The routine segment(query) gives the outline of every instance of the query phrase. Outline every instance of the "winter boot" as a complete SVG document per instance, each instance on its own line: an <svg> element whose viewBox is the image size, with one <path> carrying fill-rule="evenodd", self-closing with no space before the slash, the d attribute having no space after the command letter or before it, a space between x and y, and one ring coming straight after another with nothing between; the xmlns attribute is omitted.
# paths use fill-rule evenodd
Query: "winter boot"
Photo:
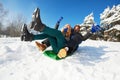
<svg viewBox="0 0 120 80"><path fill-rule="evenodd" d="M27 25L25 24L23 24L22 29L22 33L21 40L26 41L32 41L33 37L33 34L29 33L28 28L27 30Z"/></svg>
<svg viewBox="0 0 120 80"><path fill-rule="evenodd" d="M36 41L37 42L35 42L37 47L38 47L39 50L44 51L45 50L47 46L44 44L42 44Z"/></svg>
<svg viewBox="0 0 120 80"><path fill-rule="evenodd" d="M32 18L31 27L30 25L31 29L32 29L32 28L37 31L42 31L43 30L45 26L42 22L40 18L40 9L38 8L36 8L33 13Z"/></svg>
<svg viewBox="0 0 120 80"><path fill-rule="evenodd" d="M57 55L59 58L65 58L67 55L68 47L67 47L60 49L60 50Z"/></svg>

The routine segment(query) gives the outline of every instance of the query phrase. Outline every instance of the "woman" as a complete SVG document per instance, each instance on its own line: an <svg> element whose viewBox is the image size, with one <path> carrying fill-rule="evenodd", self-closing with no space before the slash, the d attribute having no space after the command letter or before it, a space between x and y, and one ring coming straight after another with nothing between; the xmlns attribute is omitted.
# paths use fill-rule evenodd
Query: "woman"
<svg viewBox="0 0 120 80"><path fill-rule="evenodd" d="M60 31L56 29L51 28L42 23L41 19L40 18L40 11L38 7L34 12L33 15L33 21L31 22L35 23L31 26L34 30L41 32L41 34L35 35L29 33L27 29L27 26L24 26L24 32L26 33L26 37L28 41L37 40L48 38L49 41L51 46L52 46L53 51L57 54L59 58L63 58L67 56L68 55L72 54L75 50L77 50L79 44L83 41L89 38L91 34L93 33L89 32L84 36L81 35L81 33L79 33L80 29L80 26L79 25L75 25L74 29L71 28L69 24L67 24L65 28L61 31ZM95 33L95 30L91 30L94 31Z"/></svg>

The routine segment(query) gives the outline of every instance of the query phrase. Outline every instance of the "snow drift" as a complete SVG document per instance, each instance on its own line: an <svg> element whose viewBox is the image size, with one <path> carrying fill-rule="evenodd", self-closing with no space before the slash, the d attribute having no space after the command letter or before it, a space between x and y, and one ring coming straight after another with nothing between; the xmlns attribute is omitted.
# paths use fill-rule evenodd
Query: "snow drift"
<svg viewBox="0 0 120 80"><path fill-rule="evenodd" d="M32 42L21 42L19 38L1 38L0 41L0 80L120 80L120 48L120 43L118 42L112 42L96 41L88 40L79 45L79 49L73 54L75 55L70 56L65 59L58 61L54 60L43 55L36 47L34 41ZM51 47L47 48L50 49L51 49Z"/></svg>

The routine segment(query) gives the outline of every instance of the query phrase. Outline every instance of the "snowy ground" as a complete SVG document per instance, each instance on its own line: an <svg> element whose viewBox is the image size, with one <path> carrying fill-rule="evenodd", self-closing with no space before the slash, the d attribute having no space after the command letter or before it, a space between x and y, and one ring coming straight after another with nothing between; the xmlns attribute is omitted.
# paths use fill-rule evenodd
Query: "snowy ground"
<svg viewBox="0 0 120 80"><path fill-rule="evenodd" d="M0 38L0 80L120 80L120 43L118 42L112 42L96 41L88 40L82 43L79 48L75 53L75 54L62 60L58 61L51 59L43 55L36 47L34 41L32 42L21 42L19 38Z"/></svg>

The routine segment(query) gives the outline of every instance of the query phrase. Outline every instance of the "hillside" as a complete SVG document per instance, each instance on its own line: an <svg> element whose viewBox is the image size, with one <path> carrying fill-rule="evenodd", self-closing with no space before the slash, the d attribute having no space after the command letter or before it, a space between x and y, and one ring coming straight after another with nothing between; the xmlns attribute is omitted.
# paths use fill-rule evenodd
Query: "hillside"
<svg viewBox="0 0 120 80"><path fill-rule="evenodd" d="M32 42L21 42L19 38L0 38L0 80L120 80L120 62L119 64L120 58L120 43L118 42L112 42L98 41L88 40L79 45L79 49L74 53L74 55L68 57L62 60L58 61L51 59L43 55L36 47L34 41ZM47 48L50 49L51 49L51 47Z"/></svg>

